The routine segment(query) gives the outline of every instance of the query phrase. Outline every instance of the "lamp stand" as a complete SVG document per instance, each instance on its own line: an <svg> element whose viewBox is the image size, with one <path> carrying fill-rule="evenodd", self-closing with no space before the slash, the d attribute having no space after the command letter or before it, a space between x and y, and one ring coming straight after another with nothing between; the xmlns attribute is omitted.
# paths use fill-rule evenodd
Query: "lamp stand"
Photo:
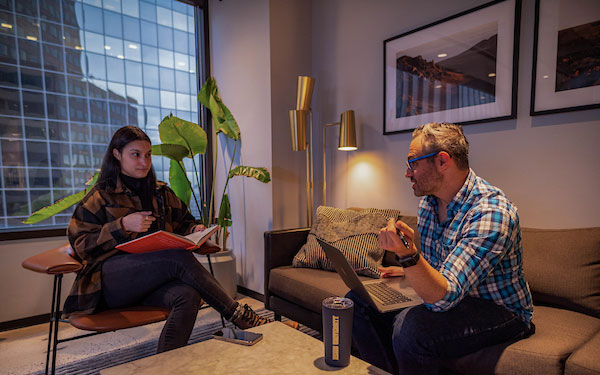
<svg viewBox="0 0 600 375"><path fill-rule="evenodd" d="M308 144L306 150L306 154L307 174L306 178L307 198L307 226L312 228L313 220L313 193L314 189L313 176L313 155L312 151L313 139L313 125L312 110L308 110L310 123L309 128L310 135Z"/></svg>
<svg viewBox="0 0 600 375"><path fill-rule="evenodd" d="M323 150L322 154L323 166L322 171L323 169L323 205L325 206L327 205L326 196L326 187L327 183L326 182L326 128L340 125L339 121L338 123L333 123L325 124L323 127Z"/></svg>

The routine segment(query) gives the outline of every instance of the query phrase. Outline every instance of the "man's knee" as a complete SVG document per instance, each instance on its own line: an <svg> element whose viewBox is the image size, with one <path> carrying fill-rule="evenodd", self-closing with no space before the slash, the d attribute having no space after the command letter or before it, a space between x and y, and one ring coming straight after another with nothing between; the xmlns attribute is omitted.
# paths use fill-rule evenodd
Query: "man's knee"
<svg viewBox="0 0 600 375"><path fill-rule="evenodd" d="M412 355L416 354L423 355L427 355L429 338L427 334L428 331L424 325L427 324L426 314L431 313L422 306L415 306L404 310L395 317L393 328L392 340L394 351L397 357L400 355Z"/></svg>

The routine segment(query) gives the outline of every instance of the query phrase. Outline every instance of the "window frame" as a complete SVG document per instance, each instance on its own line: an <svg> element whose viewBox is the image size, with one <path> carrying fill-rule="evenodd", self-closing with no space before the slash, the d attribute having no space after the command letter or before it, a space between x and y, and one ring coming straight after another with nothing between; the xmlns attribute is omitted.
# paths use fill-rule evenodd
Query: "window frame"
<svg viewBox="0 0 600 375"><path fill-rule="evenodd" d="M194 6L196 37L196 59L197 83L196 92L198 92L202 83L206 81L210 73L210 46L208 6L208 0L177 0L177 1ZM207 109L198 102L199 109L198 114L201 126L209 136L209 140L206 153L201 158L204 185L200 189L204 200L209 194L209 188L212 184L213 176L212 166L213 154L212 130L212 126L210 114ZM59 237L66 236L66 232L67 226L47 228L39 227L33 227L25 229L15 228L15 230L0 231L0 242L5 241L29 239ZM202 36L198 37L200 31L202 32ZM24 138L25 143L28 140ZM198 64L202 61L202 65Z"/></svg>

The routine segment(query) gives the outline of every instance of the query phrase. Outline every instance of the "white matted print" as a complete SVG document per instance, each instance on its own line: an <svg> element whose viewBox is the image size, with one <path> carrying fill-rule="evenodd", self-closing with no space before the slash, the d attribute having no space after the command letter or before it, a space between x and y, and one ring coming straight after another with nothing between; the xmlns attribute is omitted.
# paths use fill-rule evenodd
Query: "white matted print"
<svg viewBox="0 0 600 375"><path fill-rule="evenodd" d="M600 0L536 0L536 20L531 109L531 115L537 115L593 108L600 107Z"/></svg>
<svg viewBox="0 0 600 375"><path fill-rule="evenodd" d="M516 76L520 6L520 0L505 0L492 2L384 41L384 134L407 131L429 122L449 122L465 124L512 118L516 117Z"/></svg>

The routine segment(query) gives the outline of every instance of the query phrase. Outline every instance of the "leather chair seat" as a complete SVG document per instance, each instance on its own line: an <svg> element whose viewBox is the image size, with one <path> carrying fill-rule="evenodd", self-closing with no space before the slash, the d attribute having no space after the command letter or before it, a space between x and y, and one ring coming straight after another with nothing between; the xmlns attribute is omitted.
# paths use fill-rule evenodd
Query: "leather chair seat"
<svg viewBox="0 0 600 375"><path fill-rule="evenodd" d="M170 313L170 309L165 308L141 306L136 307L108 310L89 315L79 314L74 314L69 317L69 323L75 327L83 330L101 332L105 332L140 326L165 320Z"/></svg>

